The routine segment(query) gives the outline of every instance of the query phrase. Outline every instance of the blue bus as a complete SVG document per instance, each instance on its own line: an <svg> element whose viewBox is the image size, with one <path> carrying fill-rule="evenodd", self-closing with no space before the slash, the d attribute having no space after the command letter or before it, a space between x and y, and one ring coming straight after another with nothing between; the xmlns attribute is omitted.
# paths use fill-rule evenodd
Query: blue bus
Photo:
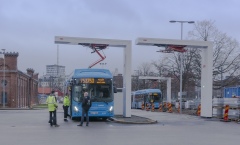
<svg viewBox="0 0 240 145"><path fill-rule="evenodd" d="M132 102L131 104L132 108L138 109L142 107L142 104L143 102L145 107L147 103L148 104L151 105L152 101L154 104L154 108L159 108L159 104L162 103L162 94L160 90L161 89L145 89L143 90L139 90L132 92L131 97Z"/></svg>
<svg viewBox="0 0 240 145"><path fill-rule="evenodd" d="M69 113L68 113L72 119L73 119L81 117L82 112L81 103L83 96L84 92L87 91L91 99L92 103L92 105L89 111L89 117L96 117L104 119L115 116L114 115L114 101L113 103L114 97L114 93L116 93L116 89L113 85L113 77L109 70L105 69L94 69L91 68L87 69L76 69L68 86L68 88L70 96L71 104L70 102Z"/></svg>

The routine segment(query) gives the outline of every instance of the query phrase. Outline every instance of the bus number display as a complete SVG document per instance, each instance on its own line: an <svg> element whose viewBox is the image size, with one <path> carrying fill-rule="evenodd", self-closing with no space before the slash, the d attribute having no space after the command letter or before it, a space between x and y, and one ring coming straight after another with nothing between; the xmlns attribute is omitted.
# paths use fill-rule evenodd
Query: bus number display
<svg viewBox="0 0 240 145"><path fill-rule="evenodd" d="M80 78L80 83L88 83L93 84L94 82L94 78L82 78L81 80Z"/></svg>

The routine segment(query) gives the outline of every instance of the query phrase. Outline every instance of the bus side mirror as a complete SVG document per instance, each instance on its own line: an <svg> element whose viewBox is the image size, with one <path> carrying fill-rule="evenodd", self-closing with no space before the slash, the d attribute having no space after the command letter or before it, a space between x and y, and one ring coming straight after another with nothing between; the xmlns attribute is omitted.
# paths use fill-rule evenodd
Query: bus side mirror
<svg viewBox="0 0 240 145"><path fill-rule="evenodd" d="M117 93L117 89L114 85L113 89L114 93Z"/></svg>

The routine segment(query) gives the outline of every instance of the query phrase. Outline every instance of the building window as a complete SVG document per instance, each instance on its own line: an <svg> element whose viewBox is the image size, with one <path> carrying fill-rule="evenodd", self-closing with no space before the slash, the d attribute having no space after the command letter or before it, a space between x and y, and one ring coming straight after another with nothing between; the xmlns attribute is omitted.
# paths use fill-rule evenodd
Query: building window
<svg viewBox="0 0 240 145"><path fill-rule="evenodd" d="M4 102L3 91L1 94L1 104L3 104ZM7 93L5 92L5 106L7 103Z"/></svg>

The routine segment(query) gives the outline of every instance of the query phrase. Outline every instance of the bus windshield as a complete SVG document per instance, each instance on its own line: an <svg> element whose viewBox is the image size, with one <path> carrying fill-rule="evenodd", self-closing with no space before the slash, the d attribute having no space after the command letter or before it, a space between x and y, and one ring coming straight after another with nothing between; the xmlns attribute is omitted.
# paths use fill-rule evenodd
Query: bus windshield
<svg viewBox="0 0 240 145"><path fill-rule="evenodd" d="M152 102L161 102L162 101L161 98L161 94L159 93L153 93L149 95L150 99L154 101Z"/></svg>
<svg viewBox="0 0 240 145"><path fill-rule="evenodd" d="M161 94L159 93L153 93L154 99L155 101L159 102L161 98Z"/></svg>
<svg viewBox="0 0 240 145"><path fill-rule="evenodd" d="M81 102L81 101L83 97L84 92L86 91L88 92L90 97L93 103L94 102L112 102L113 100L112 88L111 84L78 84L73 87L73 100L77 102Z"/></svg>

